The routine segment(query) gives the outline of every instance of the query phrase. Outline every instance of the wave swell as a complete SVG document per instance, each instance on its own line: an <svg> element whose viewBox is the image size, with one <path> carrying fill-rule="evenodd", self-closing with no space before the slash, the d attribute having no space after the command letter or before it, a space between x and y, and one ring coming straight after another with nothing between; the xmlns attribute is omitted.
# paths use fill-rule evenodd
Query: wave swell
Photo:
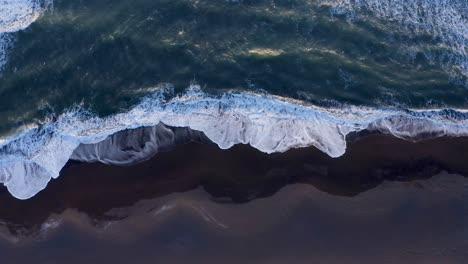
<svg viewBox="0 0 468 264"><path fill-rule="evenodd" d="M468 88L468 56L466 47L468 43L468 1L464 0L389 0L385 1L377 0L323 0L323 3L332 7L332 14L345 15L353 19L366 19L375 17L391 23L396 23L399 27L390 31L400 31L411 39L420 36L430 36L436 42L432 45L427 45L424 41L420 43L416 40L414 40L402 45L414 58L418 52L422 53L431 63L442 65L447 72L452 75L455 81L460 83Z"/></svg>
<svg viewBox="0 0 468 264"><path fill-rule="evenodd" d="M0 3L0 71L7 62L7 52L11 47L14 39L11 33L24 29L37 20L44 10L52 5L52 0L2 0Z"/></svg>
<svg viewBox="0 0 468 264"><path fill-rule="evenodd" d="M0 182L4 184L12 195L20 199L28 199L43 189L52 178L57 178L65 164L71 159L89 162L99 161L107 164L128 165L145 160L161 150L165 150L174 145L194 140L205 142L209 140L225 150L236 144L248 144L264 153L284 152L289 149L313 146L332 157L339 157L346 152L346 136L352 132L369 130L388 134L408 140L419 140L433 137L448 136L468 136L468 111L444 109L436 110L381 109L351 106L329 108L319 107L268 95L237 92L230 92L216 96L207 94L201 91L199 86L192 86L182 95L174 96L171 85L163 85L150 94L137 105L127 112L99 118L80 108L69 111L37 127L5 140L0 146ZM137 128L146 128L141 130L127 131Z"/></svg>

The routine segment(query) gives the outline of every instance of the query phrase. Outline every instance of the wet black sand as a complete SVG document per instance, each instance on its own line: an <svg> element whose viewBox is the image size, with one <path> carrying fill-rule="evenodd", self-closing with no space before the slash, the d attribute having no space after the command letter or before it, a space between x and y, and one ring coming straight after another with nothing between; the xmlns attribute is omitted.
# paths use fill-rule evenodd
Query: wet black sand
<svg viewBox="0 0 468 264"><path fill-rule="evenodd" d="M3 263L115 263L300 263L464 263L468 256L468 181L465 177L443 173L429 179L410 182L387 182L371 190L352 197L331 195L320 191L308 184L293 184L285 187L272 196L241 204L223 204L214 202L200 189L137 202L129 207L110 210L107 215L122 217L117 221L101 221L98 225L87 214L69 209L59 215L51 216L36 235L18 239L13 235L0 239L0 251Z"/></svg>
<svg viewBox="0 0 468 264"><path fill-rule="evenodd" d="M141 200L161 197L177 192L184 192L202 187L216 203L242 203L259 198L270 196L288 184L299 183L309 184L322 191L333 195L346 196L354 196L377 186L386 180L408 181L428 178L442 171L468 175L468 138L440 138L414 143L382 135L371 135L350 143L344 156L334 159L313 148L295 149L288 152L268 155L244 145L239 145L227 150L222 150L214 145L192 143L176 147L171 151L159 153L150 160L133 166L126 167L110 166L98 163L90 164L71 162L64 168L60 177L50 183L46 189L31 199L24 201L16 200L4 189L0 194L0 218L14 232L18 229L35 230L53 213L60 213L70 207L85 213L98 221L107 219L106 212L113 208L130 206Z"/></svg>
<svg viewBox="0 0 468 264"><path fill-rule="evenodd" d="M462 175L468 175L468 138L440 138L414 143L382 135L370 135L350 143L346 154L334 160L314 148L296 149L283 153L268 155L247 146L240 145L228 150L221 150L215 145L194 143L178 146L171 151L160 153L147 161L133 166L125 167L70 162L57 180L53 180L46 189L31 199L24 201L16 200L4 189L0 194L0 253L5 263L153 263L321 263L461 263L468 257L468 179Z"/></svg>

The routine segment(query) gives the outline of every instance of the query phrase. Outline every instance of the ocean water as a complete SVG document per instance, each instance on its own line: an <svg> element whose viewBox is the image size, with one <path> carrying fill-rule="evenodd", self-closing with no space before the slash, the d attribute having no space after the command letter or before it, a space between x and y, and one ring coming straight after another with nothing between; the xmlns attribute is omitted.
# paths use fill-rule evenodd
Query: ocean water
<svg viewBox="0 0 468 264"><path fill-rule="evenodd" d="M379 131L410 140L439 136L468 136L468 116L465 109L468 96L468 0L315 0L260 0L256 1L206 0L80 0L5 0L0 3L0 179L17 198L30 198L45 187L50 179L58 177L61 169L80 144L96 144L118 131L145 126L154 126L161 122L171 126L186 127L201 131L222 148L228 148L235 144L249 144L267 153L282 152L292 148L314 146L333 157L340 157L346 150L346 135L363 130Z"/></svg>

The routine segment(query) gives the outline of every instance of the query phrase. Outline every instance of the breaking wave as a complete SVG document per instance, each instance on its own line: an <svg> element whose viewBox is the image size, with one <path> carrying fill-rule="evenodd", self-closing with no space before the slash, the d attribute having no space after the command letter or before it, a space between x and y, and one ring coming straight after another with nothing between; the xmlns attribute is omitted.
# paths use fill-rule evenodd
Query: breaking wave
<svg viewBox="0 0 468 264"><path fill-rule="evenodd" d="M181 137L184 142L197 138L201 142L205 137L223 149L229 148L236 144L248 144L265 153L283 152L289 149L313 146L332 157L339 157L346 152L346 137L349 133L367 130L384 133L408 140L415 140L445 136L468 136L468 112L464 110L451 110L447 109L433 110L383 109L350 106L329 108L307 105L303 103L269 95L240 92L229 92L217 96L207 94L201 91L199 86L192 86L183 94L175 96L171 85L162 85L129 111L105 117L98 117L78 107L65 113L37 127L5 140L0 146L0 182L6 186L12 195L20 199L30 198L43 189L52 178L57 178L61 170L70 159L85 161L100 161L108 164L129 165L147 158L168 146L176 144ZM128 131L137 128L147 128L134 132Z"/></svg>

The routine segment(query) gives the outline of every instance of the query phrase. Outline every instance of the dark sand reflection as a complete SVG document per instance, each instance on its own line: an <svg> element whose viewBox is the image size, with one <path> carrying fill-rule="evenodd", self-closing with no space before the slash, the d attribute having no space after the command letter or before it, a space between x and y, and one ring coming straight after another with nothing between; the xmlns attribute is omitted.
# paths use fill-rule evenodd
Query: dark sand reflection
<svg viewBox="0 0 468 264"><path fill-rule="evenodd" d="M227 150L221 150L215 146L195 143L177 147L171 151L158 154L150 160L130 167L108 166L100 163L88 164L69 164L58 179L50 182L46 189L31 199L24 201L16 200L4 189L0 191L0 221L5 222L12 231L21 233L37 229L52 213L59 214L69 208L74 208L99 220L109 220L105 213L113 208L128 207L143 199L149 199L165 196L175 192L184 192L201 187L220 203L230 202L241 203L272 195L288 184L299 183L310 184L321 190L331 194L343 196L353 196L377 186L386 180L408 181L428 178L442 171L468 176L468 138L441 138L413 143L387 136L370 136L350 144L345 155L339 158L331 158L313 147L290 150L285 153L266 154L246 145L239 145Z"/></svg>
<svg viewBox="0 0 468 264"><path fill-rule="evenodd" d="M205 192L199 189L183 193L173 194L160 198L141 201L130 207L111 210L107 214L116 216L124 215L129 217L119 221L102 223L96 227L86 215L69 209L54 219L61 219L57 227L45 230L33 239L25 239L12 243L4 241L0 251L4 263L288 263L463 263L468 257L468 181L465 177L443 173L430 179L411 182L387 182L376 188L353 197L334 196L320 191L310 185L300 184L289 185L271 197L259 199L244 204L222 204L213 202Z"/></svg>

